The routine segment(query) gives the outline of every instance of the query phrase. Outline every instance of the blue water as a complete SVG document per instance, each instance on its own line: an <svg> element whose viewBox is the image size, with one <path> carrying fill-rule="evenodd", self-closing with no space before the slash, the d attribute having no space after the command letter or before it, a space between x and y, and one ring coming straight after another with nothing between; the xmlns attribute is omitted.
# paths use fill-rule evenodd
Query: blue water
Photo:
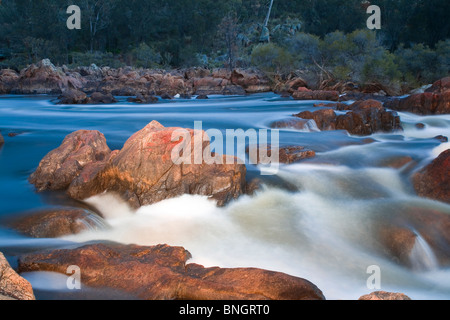
<svg viewBox="0 0 450 320"><path fill-rule="evenodd" d="M203 129L217 128L223 132L227 129L269 129L273 121L289 118L293 114L306 110L318 110L312 105L318 101L295 101L269 93L246 96L212 96L207 100L190 100L176 99L149 105L129 104L124 97L119 97L119 103L111 105L56 105L52 96L0 96L0 128L6 144L0 149L0 251L4 252L13 264L17 254L43 248L60 246L67 243L102 239L147 245L162 243L185 246L193 255L193 261L206 265L263 267L304 277L317 284L328 299L354 299L373 290L366 288L366 267L374 262L384 266L384 289L398 290L420 299L450 298L450 274L445 267L420 273L392 263L364 245L359 232L378 219L389 219L385 211L404 212L410 205L429 208L450 214L450 206L440 203L416 197L409 181L410 175L450 146L432 138L437 135L450 136L450 115L422 117L405 113L400 114L404 131L386 134L372 134L373 143L365 144L366 137L349 136L346 131L304 132L288 129L280 129L280 145L301 145L316 151L317 156L313 159L289 166L282 166L276 177L260 176L259 168L248 163L248 177L260 177L267 186L254 197L243 197L225 208L210 207L203 199L189 196L143 208L136 213L116 212L114 218L106 216L105 201L95 199L89 203L96 207L114 227L110 232L93 232L62 239L29 239L4 226L1 221L30 210L61 205L78 205L61 192L37 193L27 179L47 153L60 145L66 135L80 129L98 130L104 134L111 149L119 149L130 136L153 120L157 120L166 127L194 128L194 121L202 121ZM409 156L415 161L407 167L394 169L384 166L386 160ZM194 222L185 223L184 216L170 216L168 212L174 208L186 208ZM139 232L143 225L154 231L152 238ZM158 233L157 227L167 227L174 228L172 233ZM222 249L232 245L243 247L224 254ZM192 236L204 234L206 241L196 241ZM425 123L425 129L419 130L414 125L418 122ZM229 237L239 239L239 244L234 243ZM10 138L7 133L18 133Z"/></svg>

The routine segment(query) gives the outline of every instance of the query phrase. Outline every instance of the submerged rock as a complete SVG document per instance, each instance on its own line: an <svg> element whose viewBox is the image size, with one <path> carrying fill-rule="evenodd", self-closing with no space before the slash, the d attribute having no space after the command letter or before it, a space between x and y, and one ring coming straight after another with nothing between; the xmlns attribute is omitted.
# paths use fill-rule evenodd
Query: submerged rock
<svg viewBox="0 0 450 320"><path fill-rule="evenodd" d="M450 203L450 148L439 155L439 156L428 165L412 177L413 186L419 196L421 196L449 203Z"/></svg>
<svg viewBox="0 0 450 320"><path fill-rule="evenodd" d="M381 244L381 252L385 254L394 261L413 270L425 271L442 266L450 266L450 216L445 212L429 208L411 207L394 214L390 213L388 218L379 220L386 222L381 222L375 225L373 229L375 232L375 239Z"/></svg>
<svg viewBox="0 0 450 320"><path fill-rule="evenodd" d="M106 94L99 92L93 92L89 98L88 103L93 104L109 104L117 102L117 101L111 93L106 93Z"/></svg>
<svg viewBox="0 0 450 320"><path fill-rule="evenodd" d="M1 296L5 296L17 300L35 300L33 290L30 283L25 279L18 274L13 270L4 256L0 251L0 300L2 300Z"/></svg>
<svg viewBox="0 0 450 320"><path fill-rule="evenodd" d="M325 299L321 291L313 284L307 280L282 273L253 268L221 268L217 267L207 268L197 264L186 264L187 260L191 257L190 253L182 247L173 247L166 245L147 246L125 245L112 243L87 245L74 249L54 250L24 255L19 258L19 272L44 271L50 271L66 274L67 266L76 265L83 271L82 281L84 285L94 288L111 288L132 294L138 298L152 300L170 300L174 299L191 300L256 300L263 299L286 300L321 300Z"/></svg>

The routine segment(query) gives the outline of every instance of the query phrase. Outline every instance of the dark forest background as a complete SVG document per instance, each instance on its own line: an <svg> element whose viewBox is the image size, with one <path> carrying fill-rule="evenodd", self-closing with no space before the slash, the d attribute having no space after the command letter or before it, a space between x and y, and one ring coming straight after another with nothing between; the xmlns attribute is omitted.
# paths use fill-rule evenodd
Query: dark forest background
<svg viewBox="0 0 450 320"><path fill-rule="evenodd" d="M150 68L174 68L196 66L215 68L256 67L268 73L283 74L300 70L308 71L338 80L391 82L400 81L416 85L427 83L449 74L450 58L450 0L380 0L372 2L357 0L274 0L268 26L271 41L262 43L260 39L270 0L172 0L168 1L146 0L56 0L3 0L0 5L0 68L19 69L47 57L56 65L76 66L91 65L116 67L127 66ZM381 7L381 30L369 30L366 26L368 15L365 10L370 3ZM69 30L66 26L68 5L78 5L81 10L81 30Z"/></svg>

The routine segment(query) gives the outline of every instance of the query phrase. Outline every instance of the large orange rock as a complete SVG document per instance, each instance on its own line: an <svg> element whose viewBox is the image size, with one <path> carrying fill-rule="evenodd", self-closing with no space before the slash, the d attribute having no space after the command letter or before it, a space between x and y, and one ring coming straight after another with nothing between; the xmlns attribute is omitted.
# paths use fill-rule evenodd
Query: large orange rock
<svg viewBox="0 0 450 320"><path fill-rule="evenodd" d="M233 157L221 156L216 158L222 162L207 163L204 159L193 159L196 153L212 155L209 149L209 140L204 131L187 130L180 128L166 128L156 121L152 122L130 137L121 150L110 152L103 135L96 131L78 131L68 136L60 147L50 152L41 162L37 170L31 175L30 180L41 191L46 189L59 190L66 190L71 197L81 200L106 191L117 193L133 207L151 204L165 199L179 196L183 194L196 194L208 196L222 205L242 194L245 189L246 166ZM190 162L173 163L172 150L182 142L171 140L180 129L191 137L185 149L191 152ZM195 141L201 141L197 146Z"/></svg>
<svg viewBox="0 0 450 320"><path fill-rule="evenodd" d="M77 265L82 271L82 284L94 288L110 288L133 294L136 298L152 300L170 300L174 299L191 300L243 300L247 299L300 300L317 300L324 299L322 292L312 283L304 279L277 272L253 268L206 268L197 264L186 264L187 260L191 257L190 253L182 247L173 247L166 245L148 246L125 245L112 243L87 245L74 249L64 249L24 255L19 258L19 272L40 271L51 271L65 274L69 265Z"/></svg>
<svg viewBox="0 0 450 320"><path fill-rule="evenodd" d="M68 135L58 148L48 153L41 161L35 172L30 176L29 181L36 186L38 191L51 190L62 190L67 189L72 182L81 172L86 165L95 162L103 161L108 157L111 152L106 142L104 135L97 131L79 130Z"/></svg>

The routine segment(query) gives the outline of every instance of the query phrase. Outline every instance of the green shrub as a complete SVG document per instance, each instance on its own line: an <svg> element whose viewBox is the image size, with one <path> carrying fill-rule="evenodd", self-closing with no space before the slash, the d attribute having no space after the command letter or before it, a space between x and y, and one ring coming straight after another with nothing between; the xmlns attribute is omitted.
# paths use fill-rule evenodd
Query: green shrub
<svg viewBox="0 0 450 320"><path fill-rule="evenodd" d="M135 67L150 68L155 68L159 67L162 61L162 58L160 53L156 51L145 43L141 43L139 46L131 51L131 54L133 58L133 64Z"/></svg>
<svg viewBox="0 0 450 320"><path fill-rule="evenodd" d="M266 44L260 44L254 47L251 54L251 64L264 71L273 73L282 74L288 72L293 69L294 60L291 54L287 50L272 43Z"/></svg>
<svg viewBox="0 0 450 320"><path fill-rule="evenodd" d="M90 66L92 63L100 67L109 66L107 67L118 68L124 66L124 63L118 59L110 52L99 52L96 51L92 52L71 52L72 61L70 66L74 67L81 66Z"/></svg>

